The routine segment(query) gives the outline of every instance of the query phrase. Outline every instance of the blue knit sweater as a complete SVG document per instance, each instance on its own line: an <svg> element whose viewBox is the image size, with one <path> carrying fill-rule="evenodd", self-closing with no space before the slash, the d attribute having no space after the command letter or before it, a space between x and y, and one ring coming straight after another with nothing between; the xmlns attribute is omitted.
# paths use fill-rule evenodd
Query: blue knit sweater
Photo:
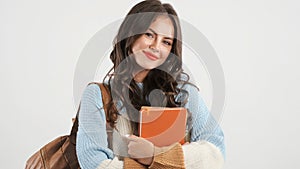
<svg viewBox="0 0 300 169"><path fill-rule="evenodd" d="M106 120L105 113L103 108L102 97L100 89L97 84L92 84L87 86L83 94L81 99L81 103L79 115L79 126L77 136L77 141L76 150L80 166L84 169L90 169L97 168L102 161L106 159L114 159L114 154L112 150L108 148L106 128ZM225 158L225 151L224 138L222 130L213 117L209 112L197 88L191 85L185 85L183 88L188 91L189 94L188 101L185 106L191 114L191 119L188 125L192 126L191 135L191 142L196 142L202 140L207 141L218 147Z"/></svg>

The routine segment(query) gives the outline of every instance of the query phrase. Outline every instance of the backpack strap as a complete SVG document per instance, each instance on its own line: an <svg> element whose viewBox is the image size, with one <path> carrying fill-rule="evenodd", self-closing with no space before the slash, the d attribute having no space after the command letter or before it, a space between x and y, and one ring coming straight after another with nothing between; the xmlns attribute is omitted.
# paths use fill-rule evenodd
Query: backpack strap
<svg viewBox="0 0 300 169"><path fill-rule="evenodd" d="M111 97L110 93L109 92L108 86L106 86L106 85L102 83L99 83L93 82L99 86L102 94L102 97L103 107L107 118L108 114L108 113L106 105L109 104ZM107 142L108 140L108 148L112 149L113 147L112 148L113 134L113 129L110 125L110 123L106 122Z"/></svg>
<svg viewBox="0 0 300 169"><path fill-rule="evenodd" d="M93 84L97 84L99 87L101 91L102 97L103 107L106 115L107 117L107 110L105 105L106 105L109 103L111 96L109 93L109 91L108 86L107 86L102 83L94 82L92 82L87 85ZM80 103L79 106L76 116L76 117L74 121L70 135L70 139L71 143L76 144L76 137L78 129L78 119L80 108ZM107 121L106 123L106 130L107 134L108 148L112 149L112 139L113 129Z"/></svg>

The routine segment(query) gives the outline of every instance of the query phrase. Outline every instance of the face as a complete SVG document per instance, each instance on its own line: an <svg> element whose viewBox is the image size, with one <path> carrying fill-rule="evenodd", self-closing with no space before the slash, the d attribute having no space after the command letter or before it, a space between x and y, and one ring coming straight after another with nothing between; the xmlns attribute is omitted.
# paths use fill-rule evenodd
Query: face
<svg viewBox="0 0 300 169"><path fill-rule="evenodd" d="M141 35L133 44L132 49L133 55L138 65L147 70L149 70L157 67L164 63L168 56L172 48L173 41L174 37L174 28L172 22L169 17L165 16L158 16L151 24L144 34Z"/></svg>

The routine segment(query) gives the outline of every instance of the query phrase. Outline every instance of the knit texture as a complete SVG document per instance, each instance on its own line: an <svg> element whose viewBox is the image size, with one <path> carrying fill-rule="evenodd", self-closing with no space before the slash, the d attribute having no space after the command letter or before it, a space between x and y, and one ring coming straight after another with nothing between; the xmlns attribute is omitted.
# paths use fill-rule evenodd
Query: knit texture
<svg viewBox="0 0 300 169"><path fill-rule="evenodd" d="M222 154L214 145L206 141L201 141L197 142L193 142L187 145L182 146L183 150L184 159L186 168L189 169L219 169L223 167L224 161Z"/></svg>
<svg viewBox="0 0 300 169"><path fill-rule="evenodd" d="M123 161L118 160L116 157L112 159L107 159L102 161L101 164L96 168L99 169L123 169Z"/></svg>
<svg viewBox="0 0 300 169"><path fill-rule="evenodd" d="M152 163L149 167L151 169L185 169L183 153L181 146L179 143L175 143L177 144L171 145L170 149L169 147L165 149L166 148L155 148L155 154L154 159Z"/></svg>
<svg viewBox="0 0 300 169"><path fill-rule="evenodd" d="M124 169L146 169L149 168L145 166L136 161L136 160L126 157L125 159L124 157Z"/></svg>
<svg viewBox="0 0 300 169"><path fill-rule="evenodd" d="M126 156L126 145L123 145L121 136L125 134L130 134L131 131L126 118L126 112L120 112L121 114L118 119L117 124L118 131L114 130L113 137L113 150L109 149L108 146L106 130L106 122L105 113L103 109L102 96L98 85L93 84L86 87L81 99L81 108L79 114L79 126L77 136L77 141L76 150L79 163L82 169L94 169L102 165L102 162L108 165L106 168L116 168L112 166L123 167L123 161L118 161L118 158L122 156ZM223 133L217 122L209 112L198 90L191 85L186 85L183 87L189 94L188 101L185 107L190 111L190 117L188 121L188 129L191 129L191 142L197 142L201 141L210 143L210 145L206 145L207 149L204 153L189 156L189 154L200 151L205 145L200 146L192 144L192 148L185 149L185 145L183 148L184 155L190 157L185 159L186 165L191 164L199 158L195 155L201 156L201 158L205 157L207 151L213 157L219 157L214 159L215 158L203 159L213 163L214 163L214 160L222 161L225 156L225 149ZM186 160L190 160L187 163ZM180 99L179 95L178 99Z"/></svg>

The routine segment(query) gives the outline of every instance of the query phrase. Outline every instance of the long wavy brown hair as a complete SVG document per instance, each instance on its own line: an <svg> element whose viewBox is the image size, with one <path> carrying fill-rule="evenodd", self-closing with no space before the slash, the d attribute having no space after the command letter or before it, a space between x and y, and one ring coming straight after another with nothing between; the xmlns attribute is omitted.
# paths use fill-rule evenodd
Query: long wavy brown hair
<svg viewBox="0 0 300 169"><path fill-rule="evenodd" d="M180 23L176 12L170 4L164 4L157 0L146 0L135 5L126 16L121 25L115 38L112 52L110 54L110 58L113 63L113 66L103 79L103 83L107 83L112 96L113 96L109 103L106 106L108 111L107 112L106 119L112 127L115 127L117 119L120 114L119 112L124 109L127 113L131 121L131 124L134 134L138 135L137 130L140 106L153 106L176 107L184 106L187 101L188 93L180 87L189 82L189 76L182 70L182 36ZM133 54L131 49L133 44L140 36L144 34L154 20L160 15L167 15L171 20L174 27L174 38L171 51L165 62L160 66L149 71L142 83L142 88L135 82L133 72L135 72L138 66L133 57L129 57ZM175 98L181 93L180 99ZM119 100L121 104L117 104Z"/></svg>

